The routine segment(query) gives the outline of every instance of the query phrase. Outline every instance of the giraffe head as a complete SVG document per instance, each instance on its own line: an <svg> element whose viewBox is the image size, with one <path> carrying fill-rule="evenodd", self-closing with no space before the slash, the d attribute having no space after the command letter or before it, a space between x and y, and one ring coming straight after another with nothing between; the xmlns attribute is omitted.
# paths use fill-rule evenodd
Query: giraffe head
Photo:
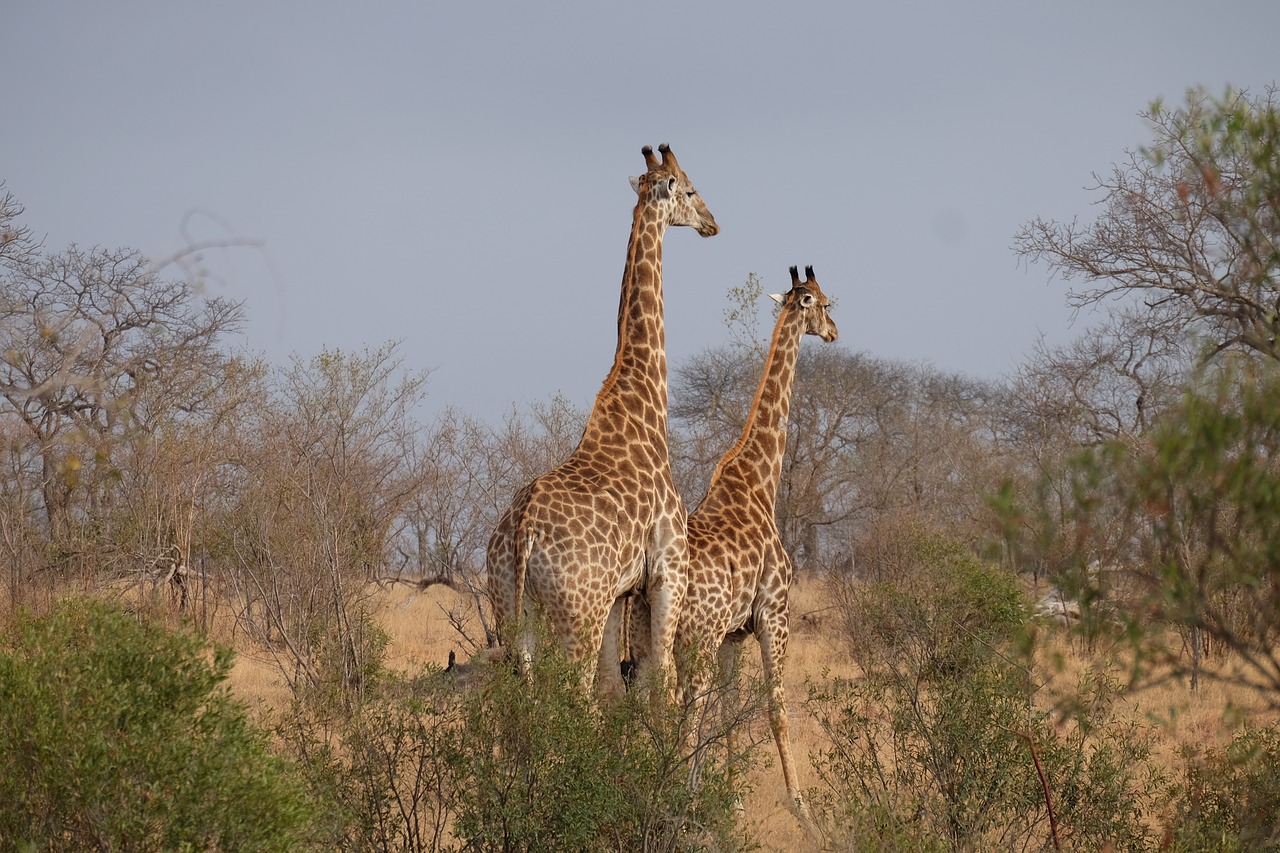
<svg viewBox="0 0 1280 853"><path fill-rule="evenodd" d="M801 314L804 326L804 333L818 336L825 342L832 342L838 337L838 330L829 315L830 299L822 293L811 266L805 267L806 281L800 281L797 267L791 266L792 289L786 294L770 294L771 298L783 306L783 311L795 311Z"/></svg>
<svg viewBox="0 0 1280 853"><path fill-rule="evenodd" d="M665 224L669 226L691 226L703 237L715 236L719 231L719 226L690 180L678 163L668 144L664 143L659 146L661 162L655 157L651 146L644 146L642 150L647 168L645 175L629 178L632 186L642 200L661 209L665 215Z"/></svg>

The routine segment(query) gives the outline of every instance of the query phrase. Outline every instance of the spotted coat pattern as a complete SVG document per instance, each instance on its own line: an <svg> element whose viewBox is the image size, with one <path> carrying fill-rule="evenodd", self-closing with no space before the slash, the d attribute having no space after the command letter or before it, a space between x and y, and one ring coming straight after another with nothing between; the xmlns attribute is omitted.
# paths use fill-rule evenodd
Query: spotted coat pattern
<svg viewBox="0 0 1280 853"><path fill-rule="evenodd" d="M785 450L791 394L801 337L812 334L829 343L839 334L828 312L830 304L808 266L803 283L792 266L792 289L782 297L774 296L782 305L756 394L740 438L719 461L705 497L688 518L689 573L685 600L679 621L677 643L690 646L692 667L682 667L679 680L689 700L706 696L709 660L718 655L722 671L734 672L744 639L752 634L759 642L765 681L770 694L769 714L789 799L800 818L809 821L791 753L783 677L789 635L788 596L794 569L776 528L775 505ZM627 632L643 642L644 626L631 619ZM643 602L633 605L637 614L644 614ZM637 647L633 653L642 660L646 650Z"/></svg>
<svg viewBox="0 0 1280 853"><path fill-rule="evenodd" d="M600 666L601 690L612 693L621 690L617 649L622 597L643 585L651 602L649 658L666 674L672 671L671 652L686 581L686 513L672 477L667 437L667 371L663 317L662 244L668 226L692 226L702 237L718 234L719 226L669 148L663 144L660 163L649 146L642 149L647 172L631 182L638 195L623 274L615 360L596 399L579 445L566 461L521 489L493 532L486 553L491 600L503 645L517 644L525 661L531 656L533 638L526 629L513 636L517 624L527 625L531 602L539 605L550 629L591 679L590 663L612 658L612 667Z"/></svg>

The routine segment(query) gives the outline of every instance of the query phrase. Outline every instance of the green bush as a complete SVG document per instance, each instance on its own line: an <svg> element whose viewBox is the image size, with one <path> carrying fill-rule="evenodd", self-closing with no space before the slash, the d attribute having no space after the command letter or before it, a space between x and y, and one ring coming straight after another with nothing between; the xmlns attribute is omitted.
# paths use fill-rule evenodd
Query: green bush
<svg viewBox="0 0 1280 853"><path fill-rule="evenodd" d="M732 711L733 691L717 692L696 720L691 708L672 705L643 689L602 707L582 688L578 669L553 643L544 644L527 681L502 664L491 666L481 686L464 699L458 755L462 769L456 828L468 850L736 850L746 845L736 826L741 791L734 785L743 767L743 756L712 757L741 715Z"/></svg>
<svg viewBox="0 0 1280 853"><path fill-rule="evenodd" d="M869 571L882 579L865 583L844 575L833 579L833 595L841 611L845 641L863 669L891 678L942 680L962 678L989 658L992 650L1010 642L1020 633L1029 612L1022 592L1012 575L996 570L944 536L911 524L881 537Z"/></svg>
<svg viewBox="0 0 1280 853"><path fill-rule="evenodd" d="M459 749L468 796L459 805L457 832L475 850L599 850L601 839L622 833L624 818L632 811L620 783L627 771L622 751L601 737L603 726L592 699L580 684L568 662L557 656L541 655L531 671L532 685L505 668L493 668L483 684L465 701Z"/></svg>
<svg viewBox="0 0 1280 853"><path fill-rule="evenodd" d="M243 708L221 687L232 663L229 651L218 649L211 655L200 638L139 621L110 606L87 599L62 602L46 617L19 614L0 643L0 850L299 850L311 842L312 807L301 786L289 776L287 765L269 751L265 735L251 725Z"/></svg>
<svg viewBox="0 0 1280 853"><path fill-rule="evenodd" d="M1228 746L1220 750L1190 751L1185 754L1184 777L1175 789L1168 812L1171 817L1169 849L1179 852L1280 850L1280 731L1274 728L1249 728L1238 734Z"/></svg>
<svg viewBox="0 0 1280 853"><path fill-rule="evenodd" d="M411 682L384 671L375 682L366 683L366 697L351 713L333 713L341 708L325 701L297 705L276 729L288 749L293 753L315 798L325 804L323 822L332 849L348 851L426 851L449 850L449 833L458 799L457 784L462 764L457 753L460 697L446 676L430 672Z"/></svg>
<svg viewBox="0 0 1280 853"><path fill-rule="evenodd" d="M281 734L307 770L312 791L327 803L336 848L355 851L662 850L739 850L747 846L737 824L744 756L724 754L727 729L745 716L728 690L715 695L699 721L689 709L653 700L641 691L602 706L582 685L578 670L553 643L543 643L526 679L505 662L470 663L464 676L431 670L409 681L384 676L353 715L336 721L325 716L331 706L300 707ZM741 707L759 709L759 698L748 695Z"/></svg>
<svg viewBox="0 0 1280 853"><path fill-rule="evenodd" d="M335 713L350 713L360 704L369 685L375 685L388 676L384 663L390 637L377 623L366 602L353 600L343 604L344 613L337 629L325 625L323 619L319 619L312 625L307 645L310 650L309 666L314 680L297 682L293 692L304 703L330 709Z"/></svg>
<svg viewBox="0 0 1280 853"><path fill-rule="evenodd" d="M812 759L822 787L809 795L819 822L835 846L859 851L1021 849L1050 844L1053 834L1048 804L1054 808L1058 838L1076 849L1139 849L1146 842L1140 807L1157 780L1132 773L1147 754L1148 742L1137 729L1109 725L1107 712L1114 687L1098 680L1088 684L1087 723L1056 726L1034 704L1030 667L1019 661L1028 647L1022 631L1028 612L1014 577L987 565L944 538L911 528L895 546L895 572L867 585L847 580L836 596L845 608L849 642L866 676L811 689L809 704L828 742Z"/></svg>
<svg viewBox="0 0 1280 853"><path fill-rule="evenodd" d="M861 851L1027 849L1051 846L1052 833L1044 785L1055 813L1058 838L1072 849L1141 850L1146 845L1146 829L1141 820L1144 803L1158 780L1141 769L1149 750L1148 739L1134 727L1098 724L1093 730L1055 727L1045 713L1029 710L1022 677L986 666L963 681L952 682L913 701L882 681L866 680L834 685L810 695L811 706L828 742L812 759L822 786L809 797L828 836L844 849Z"/></svg>

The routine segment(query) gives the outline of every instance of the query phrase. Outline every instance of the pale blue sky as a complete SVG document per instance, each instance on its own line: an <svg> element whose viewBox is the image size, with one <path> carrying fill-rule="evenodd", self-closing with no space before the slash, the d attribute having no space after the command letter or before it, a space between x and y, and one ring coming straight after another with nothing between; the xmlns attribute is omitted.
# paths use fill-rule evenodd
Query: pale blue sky
<svg viewBox="0 0 1280 853"><path fill-rule="evenodd" d="M992 378L1012 370L1042 333L1059 342L1071 336L1062 282L1049 283L1045 268L1021 268L1009 248L1018 225L1036 216L1090 216L1090 178L1150 138L1137 114L1157 95L1178 103L1190 85L1261 87L1280 77L1275 50L1280 3L1117 2L696 3L681 3L23 3L6 10L0 30L0 79L5 80L5 118L0 124L0 177L27 208L24 220L56 251L69 243L131 246L161 257L179 248L185 215L196 238L240 237L264 241L265 249L210 253L211 292L247 301L247 346L280 363L327 346L351 350L395 338L411 368L433 368L429 409L453 404L487 418L558 391L588 407L612 359L619 283L634 197L626 178L642 170L641 145L670 142L722 226L721 236L703 241L685 228L668 233L665 258L668 344L672 364L728 338L722 319L726 290L756 272L770 291L786 288L788 266L811 264L837 305L842 346Z"/></svg>

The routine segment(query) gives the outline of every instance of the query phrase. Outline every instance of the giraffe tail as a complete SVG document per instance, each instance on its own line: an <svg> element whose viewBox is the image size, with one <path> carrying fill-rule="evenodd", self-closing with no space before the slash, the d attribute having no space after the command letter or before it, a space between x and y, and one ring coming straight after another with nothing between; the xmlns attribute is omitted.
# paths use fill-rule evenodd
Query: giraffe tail
<svg viewBox="0 0 1280 853"><path fill-rule="evenodd" d="M511 615L515 628L516 645L519 646L522 670L527 674L532 652L532 642L524 610L524 599L528 565L531 552L539 538L538 534L527 526L522 519L518 525L515 536L514 575L514 608Z"/></svg>

